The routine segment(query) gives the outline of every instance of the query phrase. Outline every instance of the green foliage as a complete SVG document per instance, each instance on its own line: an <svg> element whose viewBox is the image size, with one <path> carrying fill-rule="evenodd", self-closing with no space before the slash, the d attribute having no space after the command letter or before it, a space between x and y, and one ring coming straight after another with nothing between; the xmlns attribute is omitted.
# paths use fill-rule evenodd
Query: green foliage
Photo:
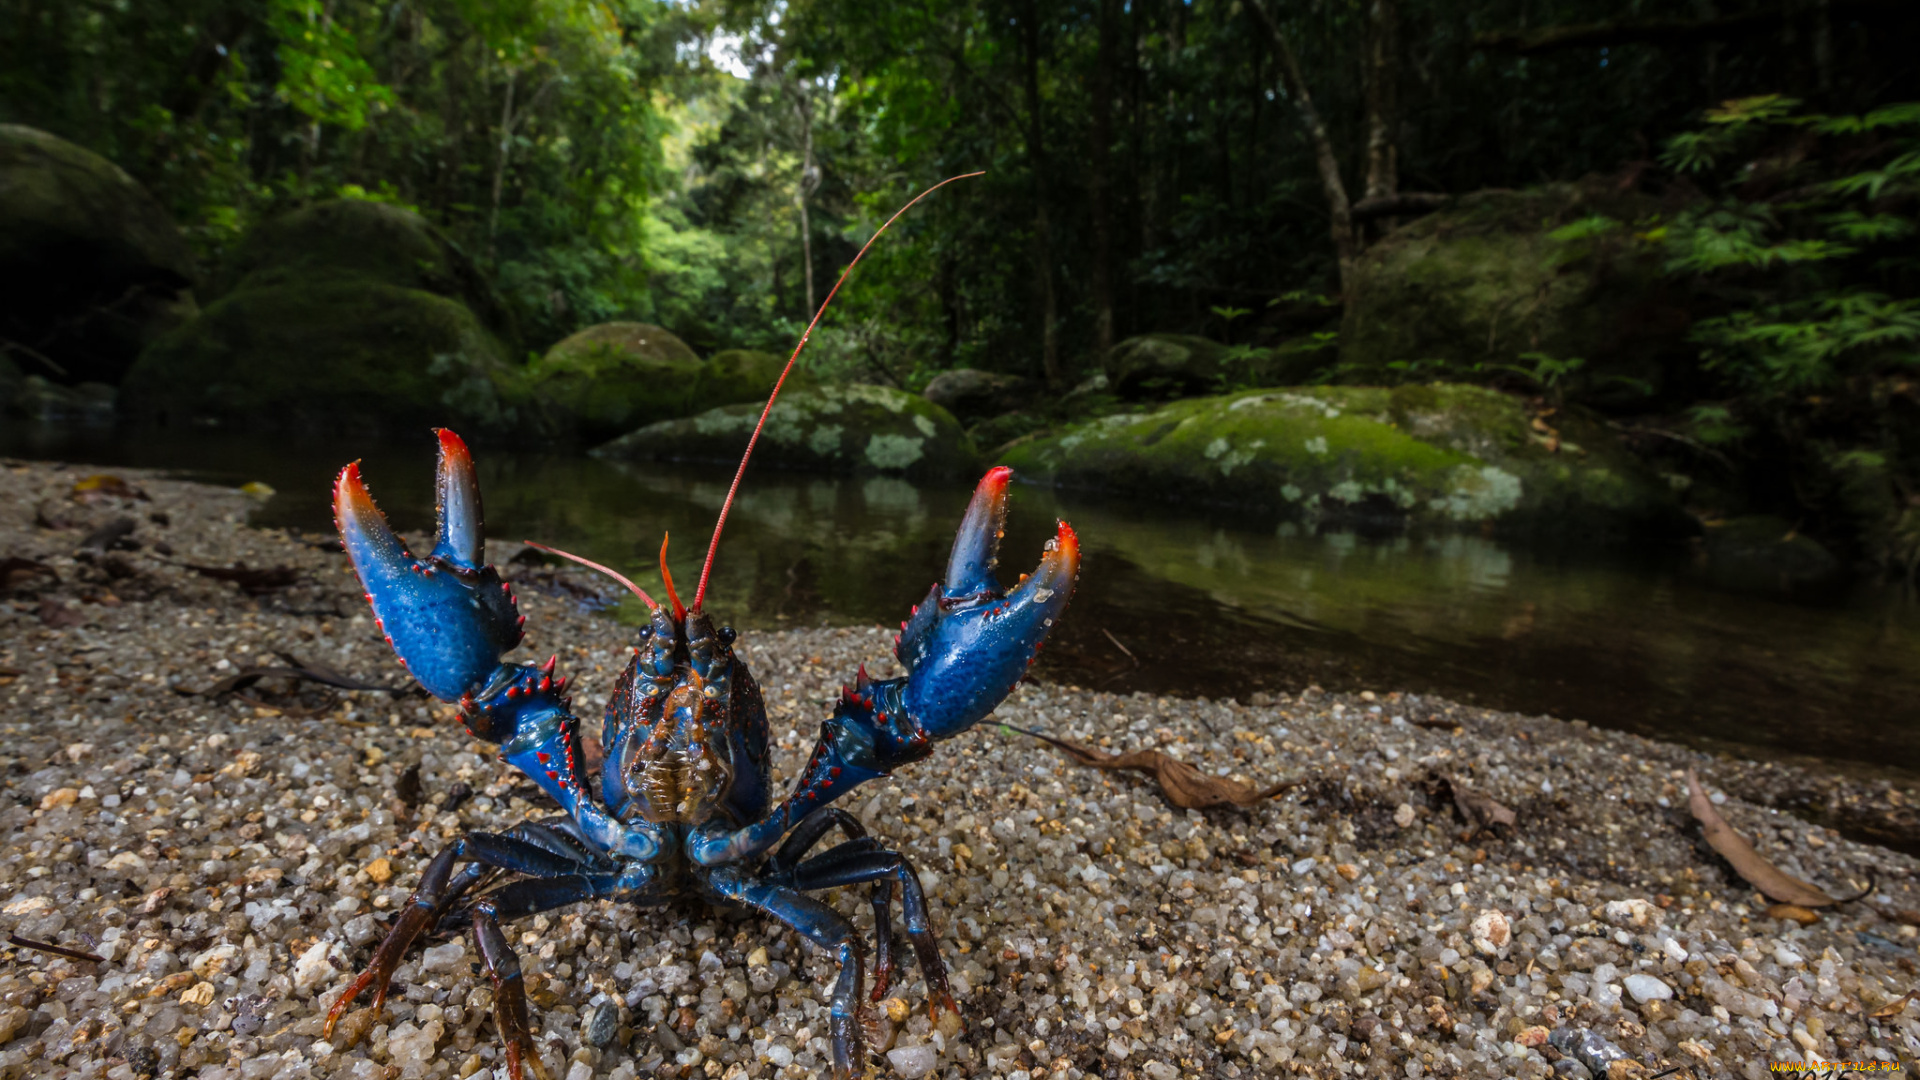
<svg viewBox="0 0 1920 1080"><path fill-rule="evenodd" d="M1774 95L1733 101L1707 114L1708 127L1669 139L1662 160L1679 171L1703 172L1737 155L1745 157L1716 197L1679 215L1660 236L1668 250L1668 270L1738 301L1732 311L1696 322L1692 332L1707 370L1724 378L1732 389L1766 398L1826 391L1857 375L1910 368L1920 363L1920 302L1905 274L1905 245L1920 227L1910 197L1920 191L1920 105L1895 105L1857 116L1834 117L1804 112L1792 98Z"/></svg>

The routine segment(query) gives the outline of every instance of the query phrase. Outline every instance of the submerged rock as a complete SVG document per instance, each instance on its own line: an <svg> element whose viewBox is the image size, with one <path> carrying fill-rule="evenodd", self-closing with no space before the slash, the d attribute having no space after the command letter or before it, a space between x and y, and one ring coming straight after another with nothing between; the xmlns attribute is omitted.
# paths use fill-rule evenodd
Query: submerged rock
<svg viewBox="0 0 1920 1080"><path fill-rule="evenodd" d="M1588 537L1681 530L1686 523L1670 487L1649 472L1598 423L1563 412L1536 430L1535 418L1521 400L1481 387L1435 383L1394 388L1324 387L1255 391L1171 403L1151 412L1108 416L1005 449L1003 461L1040 482L1158 498L1237 505L1315 522L1501 529Z"/></svg>
<svg viewBox="0 0 1920 1080"><path fill-rule="evenodd" d="M148 347L122 386L122 414L152 424L191 423L381 431L423 424L456 423L484 431L520 427L524 419L514 408L521 371L510 363L512 334L504 310L459 248L419 216L392 206L349 200L315 206L267 223L242 244L226 275L232 287L191 323Z"/></svg>
<svg viewBox="0 0 1920 1080"><path fill-rule="evenodd" d="M971 470L974 456L972 444L950 413L925 399L897 389L868 385L807 388L783 394L769 416L757 460L772 467L828 472L946 476ZM597 448L594 454L617 459L737 462L761 413L760 404L748 402L712 409L695 416L652 424Z"/></svg>
<svg viewBox="0 0 1920 1080"><path fill-rule="evenodd" d="M1702 549L1707 576L1715 585L1736 590L1789 592L1798 588L1815 587L1833 582L1844 571L1841 563L1825 547L1782 518L1766 515L1748 515L1729 519L1707 530Z"/></svg>
<svg viewBox="0 0 1920 1080"><path fill-rule="evenodd" d="M0 334L25 372L65 384L118 382L148 343L193 316L196 271L190 249L170 215L154 197L110 160L35 128L0 124Z"/></svg>

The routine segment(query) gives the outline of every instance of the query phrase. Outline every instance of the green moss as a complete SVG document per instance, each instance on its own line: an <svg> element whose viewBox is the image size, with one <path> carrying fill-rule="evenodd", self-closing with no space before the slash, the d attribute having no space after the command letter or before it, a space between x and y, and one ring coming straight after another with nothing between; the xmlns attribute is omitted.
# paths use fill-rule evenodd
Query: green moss
<svg viewBox="0 0 1920 1080"><path fill-rule="evenodd" d="M1670 491L1593 427L1594 449L1556 451L1531 436L1530 419L1518 401L1482 387L1439 385L1395 388L1327 387L1256 391L1178 402L1149 413L1109 416L1054 435L1017 444L1002 452L1002 461L1033 477L1064 486L1104 489L1157 498L1234 504L1314 521L1369 520L1452 526L1491 524L1573 530L1630 529L1649 524L1670 528L1679 522Z"/></svg>
<svg viewBox="0 0 1920 1080"><path fill-rule="evenodd" d="M463 304L432 293L365 281L335 280L321 283L252 288L233 293L207 308L199 319L148 348L122 385L122 410L132 418L161 423L213 422L261 427L296 425L382 429L441 422L496 429L514 427L520 419L509 404L514 376L500 344Z"/></svg>
<svg viewBox="0 0 1920 1080"><path fill-rule="evenodd" d="M946 476L970 470L974 465L972 444L950 414L922 398L896 389L866 385L806 388L784 393L768 418L756 460L775 467L839 473L881 473ZM594 450L597 455L623 459L737 461L762 409L756 401L713 409L692 417L652 424Z"/></svg>
<svg viewBox="0 0 1920 1080"><path fill-rule="evenodd" d="M569 433L585 442L600 442L661 419L684 416L700 407L697 388L704 368L693 351L674 335L660 327L645 323L615 322L587 328L561 341L527 369L525 394L530 406L543 417L545 429Z"/></svg>
<svg viewBox="0 0 1920 1080"><path fill-rule="evenodd" d="M248 234L222 268L219 292L344 280L364 280L431 293L465 303L491 332L512 344L517 336L500 298L469 257L452 240L417 214L391 205L350 199L325 202L270 219Z"/></svg>
<svg viewBox="0 0 1920 1080"><path fill-rule="evenodd" d="M702 409L749 401L763 401L771 391L787 361L786 357L754 350L734 349L719 352L708 358L702 367L694 401L694 408ZM783 393L819 385L810 373L797 366L787 377Z"/></svg>

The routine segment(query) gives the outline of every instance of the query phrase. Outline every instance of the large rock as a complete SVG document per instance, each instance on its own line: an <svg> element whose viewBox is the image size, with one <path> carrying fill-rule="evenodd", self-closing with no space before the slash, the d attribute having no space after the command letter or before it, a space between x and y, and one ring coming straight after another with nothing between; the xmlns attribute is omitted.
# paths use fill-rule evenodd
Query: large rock
<svg viewBox="0 0 1920 1080"><path fill-rule="evenodd" d="M697 388L704 367L698 357L682 340L659 326L637 322L612 322L583 329L558 343L527 370L529 402L540 411L549 430L569 433L583 441L598 443L657 420L687 415L695 409Z"/></svg>
<svg viewBox="0 0 1920 1080"><path fill-rule="evenodd" d="M147 344L193 315L196 272L191 252L169 214L145 189L108 160L45 132L26 127L0 124L0 340L0 346L28 371L61 383L118 382Z"/></svg>
<svg viewBox="0 0 1920 1080"><path fill-rule="evenodd" d="M761 466L836 473L879 473L915 476L950 476L970 471L975 463L972 444L951 414L920 397L897 389L867 385L849 385L784 391L769 417L755 460ZM595 449L594 454L620 459L737 462L762 411L758 403L748 402L714 409L695 416L652 424Z"/></svg>
<svg viewBox="0 0 1920 1080"><path fill-rule="evenodd" d="M730 349L715 353L705 361L698 384L694 408L699 411L723 405L751 401L763 401L771 391L787 362L787 357L765 352L741 349ZM803 368L797 365L787 376L783 393L816 386L818 381Z"/></svg>
<svg viewBox="0 0 1920 1080"><path fill-rule="evenodd" d="M1767 515L1747 515L1728 519L1709 528L1701 545L1704 566L1711 582L1724 588L1745 591L1788 593L1832 584L1842 576L1844 567L1827 549L1783 519Z"/></svg>
<svg viewBox="0 0 1920 1080"><path fill-rule="evenodd" d="M417 214L395 206L358 199L340 199L321 203L265 221L245 238L223 264L217 285L221 294L243 289L309 285L327 281L372 281L444 297L462 303L488 331L512 344L518 337L504 303L485 276L457 244Z"/></svg>
<svg viewBox="0 0 1920 1080"><path fill-rule="evenodd" d="M1153 412L1110 416L1002 450L1000 458L1032 480L1167 500L1234 505L1314 522L1557 533L1588 538L1683 530L1686 521L1669 486L1646 470L1597 423L1564 412L1539 428L1520 400L1482 387L1436 384L1394 388L1326 387L1255 391L1171 403Z"/></svg>
<svg viewBox="0 0 1920 1080"><path fill-rule="evenodd" d="M1038 389L1032 380L1019 376L968 368L945 371L934 377L924 388L923 397L946 409L964 424L972 424L1034 406Z"/></svg>
<svg viewBox="0 0 1920 1080"><path fill-rule="evenodd" d="M232 287L195 320L147 348L121 388L122 415L152 424L206 423L273 428L288 426L367 432L404 430L426 424L459 424L478 431L527 433L528 411L517 406L524 376L499 332L507 323L457 247L417 215L379 204L349 201L311 207L268 224L243 244L229 275ZM353 242L336 242L335 231Z"/></svg>
<svg viewBox="0 0 1920 1080"><path fill-rule="evenodd" d="M1469 370L1473 365L1535 366L1521 354L1541 353L1559 360L1581 358L1593 393L1657 390L1668 360L1691 358L1683 339L1690 321L1687 308L1665 281L1658 254L1632 239L1636 223L1658 208L1652 199L1593 185L1556 184L1517 192L1486 192L1466 196L1450 209L1421 218L1380 238L1355 264L1340 333L1341 361L1362 377L1388 378L1391 363L1418 363L1423 371Z"/></svg>
<svg viewBox="0 0 1920 1080"><path fill-rule="evenodd" d="M1218 392L1224 374L1227 347L1204 337L1155 333L1126 339L1114 345L1105 360L1104 368L1111 392L1126 400L1161 399Z"/></svg>

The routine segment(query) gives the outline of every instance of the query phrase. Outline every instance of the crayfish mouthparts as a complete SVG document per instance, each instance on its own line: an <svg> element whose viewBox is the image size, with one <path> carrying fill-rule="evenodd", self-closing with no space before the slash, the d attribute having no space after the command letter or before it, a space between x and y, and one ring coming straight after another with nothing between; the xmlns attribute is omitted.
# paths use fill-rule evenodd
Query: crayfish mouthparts
<svg viewBox="0 0 1920 1080"><path fill-rule="evenodd" d="M480 495L470 452L456 434L441 429L435 547L417 558L388 526L354 463L342 469L333 493L337 525L377 620L401 663L435 698L458 703L471 731L558 801L564 816L521 822L499 833L465 833L437 853L367 968L350 983L329 1012L327 1034L359 995L371 989L377 1008L409 947L429 928L468 925L493 990L494 1017L511 1077L546 1073L531 1036L523 979L502 923L593 899L652 906L683 898L732 900L786 925L839 959L829 1024L834 1074L850 1078L865 1060L860 1018L867 952L851 921L807 893L846 885L874 885L874 1001L884 995L894 971L895 896L928 991L930 1009L955 1007L919 877L906 857L879 844L836 800L866 782L926 756L991 713L1019 680L1068 604L1079 568L1079 538L1061 521L1034 570L1006 591L995 576L1012 471L995 467L981 479L957 532L944 577L904 622L895 648L905 676L875 681L862 669L822 723L820 738L792 791L775 800L766 713L759 688L734 647L735 635L699 609L655 604L607 705L598 776L589 775L577 720L555 657L540 665L505 663L501 656L520 643L522 622L512 591L485 559ZM850 840L817 855L812 850L835 829Z"/></svg>

